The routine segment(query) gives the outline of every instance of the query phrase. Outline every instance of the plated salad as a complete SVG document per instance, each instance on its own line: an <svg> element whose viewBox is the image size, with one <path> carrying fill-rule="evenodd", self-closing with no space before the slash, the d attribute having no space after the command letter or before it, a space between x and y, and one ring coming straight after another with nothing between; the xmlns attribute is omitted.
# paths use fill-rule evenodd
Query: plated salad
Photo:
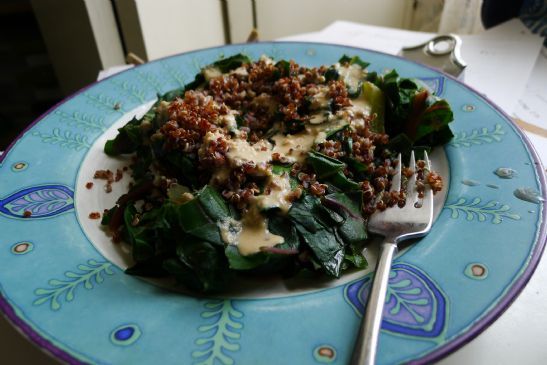
<svg viewBox="0 0 547 365"><path fill-rule="evenodd" d="M377 210L396 209L405 203L405 191L389 192L399 153L407 156L411 149L421 150L445 143L453 136L448 125L454 117L447 101L437 97L416 80L401 78L394 70L382 75L367 71L368 64L358 57L343 56L335 65L309 68L286 60L275 61L263 55L257 62L239 54L208 65L185 87L160 96L154 106L140 119L135 118L120 129L116 138L105 143L104 152L111 156L134 154L130 172L134 181L128 192L120 197L113 208L105 212L101 223L110 231L115 241L123 241L130 245L135 264L126 270L128 274L152 277L173 276L187 287L202 292L220 291L234 275L247 274L256 275L276 273L288 278L305 270L338 277L347 269L363 269L368 265L362 253L368 238L365 221ZM419 188L428 184L434 192L442 189L442 178L419 163L402 170L408 176L417 173Z"/></svg>

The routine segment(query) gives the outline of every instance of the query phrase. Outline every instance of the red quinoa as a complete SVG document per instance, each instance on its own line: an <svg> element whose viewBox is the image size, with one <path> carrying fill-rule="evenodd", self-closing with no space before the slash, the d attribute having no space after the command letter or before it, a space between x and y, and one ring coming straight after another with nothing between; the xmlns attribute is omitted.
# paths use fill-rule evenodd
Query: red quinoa
<svg viewBox="0 0 547 365"><path fill-rule="evenodd" d="M95 219L93 220L100 219L101 215L101 213L97 212L93 212L89 213L89 219Z"/></svg>

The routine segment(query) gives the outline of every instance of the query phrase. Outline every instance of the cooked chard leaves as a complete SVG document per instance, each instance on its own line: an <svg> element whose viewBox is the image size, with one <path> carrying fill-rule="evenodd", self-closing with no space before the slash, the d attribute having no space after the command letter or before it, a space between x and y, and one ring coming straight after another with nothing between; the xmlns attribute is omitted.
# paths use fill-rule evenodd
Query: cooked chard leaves
<svg viewBox="0 0 547 365"><path fill-rule="evenodd" d="M394 70L377 80L377 86L383 91L385 98L385 130L393 139L400 138L408 142L403 152L409 151L414 145L421 146L426 145L430 147L445 143L453 136L448 126L453 119L453 114L446 100L441 99L412 79L402 78ZM406 137L398 137L402 134Z"/></svg>
<svg viewBox="0 0 547 365"><path fill-rule="evenodd" d="M340 275L345 256L348 252L352 257L357 255L356 250L362 248L367 238L365 226L360 207L360 192L349 196L343 193L327 195L323 200L309 195L304 196L301 200L293 204L288 214L289 219L293 222L304 246L312 252L316 261L330 274L337 277ZM364 256L358 264L363 267ZM350 206L341 206L346 203ZM349 231L355 229L354 233Z"/></svg>
<svg viewBox="0 0 547 365"><path fill-rule="evenodd" d="M366 160L354 152L363 140L353 134L351 122L333 124L323 131L325 143L338 144L339 154L323 152L317 141L298 163L290 158L271 160L269 174L255 176L246 182L240 175L226 174L239 189L245 184L256 193L272 188L268 181L288 181L292 192L290 209L284 211L274 204L263 205L259 213L265 220L268 234L284 238L278 245L261 247L256 253L242 255L234 241L225 237L240 234L243 213L237 203L241 197L219 188L211 178L203 179L200 157L203 147L180 144L185 150L165 148L167 136L159 132L167 123L173 112L170 102L184 100L186 95L207 90L210 80L220 74L235 74L242 78L254 66L246 55L238 54L217 61L205 67L184 87L160 95L151 110L141 118L134 118L121 128L115 138L106 142L104 152L110 156L134 154L131 171L134 182L128 193L121 196L114 207L104 213L101 224L107 227L116 240L122 240L131 246L135 264L126 270L127 274L152 277L172 276L189 288L203 292L221 291L235 274L242 273L257 275L274 273L290 277L300 272L321 271L337 278L346 269L368 267L363 252L368 237L361 182L374 180L374 167L397 152L407 153L412 149L421 150L445 143L453 136L448 125L454 117L447 102L434 95L420 82L399 76L395 70L383 75L366 71L369 64L357 56L343 56L336 65L323 69L323 91L331 82L345 85L349 97L366 109L370 116L369 128L376 136L386 133L390 136L388 145L378 146ZM240 92L234 100L242 105L226 129L230 138L238 138L242 130L250 138L262 138L273 145L275 136L298 137L309 129L311 114L324 113L326 123L333 122L340 107L332 95L327 97L328 105L318 106L312 95L299 92L295 85L282 86L284 81L302 76L294 61L278 60L275 64L269 60L267 81L291 92L271 111L269 124L262 124L257 116L272 107L239 101L237 97L249 97ZM301 179L302 173L325 191L315 194L308 187L312 182ZM273 87L260 84L252 93L259 95ZM234 231L226 231L227 222L235 222ZM299 97L301 101L296 108L289 104ZM257 166L243 164L242 169L253 169ZM192 136L200 135L198 130L191 129ZM221 173L224 165L214 165ZM233 79L230 87L238 88Z"/></svg>
<svg viewBox="0 0 547 365"><path fill-rule="evenodd" d="M351 57L346 55L344 55L339 59L339 63L342 64L348 63L349 64L355 64L359 65L362 69L366 69L370 64L370 63L363 61L359 56L355 56Z"/></svg>
<svg viewBox="0 0 547 365"><path fill-rule="evenodd" d="M118 129L118 135L112 140L107 141L104 147L104 152L110 156L116 156L124 154L129 154L135 152L137 149L143 142L141 125L142 119L134 118L123 127Z"/></svg>
<svg viewBox="0 0 547 365"><path fill-rule="evenodd" d="M344 162L338 160L317 152L309 152L308 162L312 167L316 174L318 179L326 181L342 191L346 191L359 189L359 184L346 176L343 172L347 166Z"/></svg>

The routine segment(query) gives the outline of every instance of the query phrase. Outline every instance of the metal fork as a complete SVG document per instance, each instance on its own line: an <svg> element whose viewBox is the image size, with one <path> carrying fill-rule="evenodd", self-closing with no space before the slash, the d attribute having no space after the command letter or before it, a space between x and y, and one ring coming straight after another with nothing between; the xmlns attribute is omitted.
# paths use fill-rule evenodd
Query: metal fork
<svg viewBox="0 0 547 365"><path fill-rule="evenodd" d="M428 233L431 228L433 219L433 195L430 189L426 188L424 197L420 199L416 187L416 172L408 180L406 203L403 208L393 207L373 214L370 218L368 224L369 231L385 237L381 247L376 269L364 316L361 323L350 364L355 365L374 365L375 361L379 336L392 260L397 251L397 244L402 241L423 236ZM401 191L402 160L399 153L397 171L392 180L392 185L390 191ZM415 170L416 166L414 151L411 152L409 167ZM427 169L431 170L428 155L424 151L424 157Z"/></svg>

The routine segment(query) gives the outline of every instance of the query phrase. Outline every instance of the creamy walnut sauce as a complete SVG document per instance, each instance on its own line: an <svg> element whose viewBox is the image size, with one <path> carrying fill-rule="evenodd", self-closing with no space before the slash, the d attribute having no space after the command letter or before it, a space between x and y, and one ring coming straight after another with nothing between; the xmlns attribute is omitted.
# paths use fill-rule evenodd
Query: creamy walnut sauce
<svg viewBox="0 0 547 365"><path fill-rule="evenodd" d="M229 218L218 223L218 225L223 241L228 244L236 245L240 254L244 256L253 254L259 252L261 248L273 247L284 242L284 237L273 234L268 230L267 221L258 211L257 206L253 206L240 221Z"/></svg>
<svg viewBox="0 0 547 365"><path fill-rule="evenodd" d="M207 67L202 70L202 73L206 81L209 81L214 78L222 76L223 74L220 69L219 69L216 67Z"/></svg>
<svg viewBox="0 0 547 365"><path fill-rule="evenodd" d="M284 237L269 232L267 220L260 211L276 208L285 215L291 207L291 195L293 191L288 173L277 175L272 172L273 154L276 160L288 163L303 163L314 146L325 141L329 133L347 126L353 130L365 127L365 119L371 115L371 107L362 94L357 98L351 100L351 105L343 107L335 113L330 112L330 100L328 85L318 85L316 93L311 96L311 111L309 119L301 132L287 135L279 132L267 139L262 139L252 144L238 131L236 119L239 113L230 109L227 115L220 116L216 124L228 130L230 135L219 129L206 133L201 150L207 149L208 144L222 142L227 144L226 163L213 172L210 184L218 186L229 179L231 171L250 163L255 167L253 174L265 177L264 192L251 198L248 208L244 212L240 221L231 218L218 223L222 239L227 244L237 246L241 255L249 255L260 252L264 248L271 247L284 242ZM358 88L366 75L365 71L358 65L342 66L336 63L335 67L348 87ZM223 75L216 68L206 68L203 72L206 80ZM254 100L267 108L272 103L271 96L264 94ZM241 67L229 73L246 73L246 69ZM264 62L274 62L267 58L261 57Z"/></svg>
<svg viewBox="0 0 547 365"><path fill-rule="evenodd" d="M341 78L350 89L356 89L362 81L366 75L366 71L362 69L358 64L352 64L345 66L340 65L340 63L336 63L334 66L338 72Z"/></svg>
<svg viewBox="0 0 547 365"><path fill-rule="evenodd" d="M266 185L266 189L269 189L269 194L260 195L256 197L256 206L261 210L273 207L279 208L285 214L289 211L291 204L287 198L289 193L292 191L289 176L286 172L280 175L271 174L268 178Z"/></svg>
<svg viewBox="0 0 547 365"><path fill-rule="evenodd" d="M232 110L228 114L224 115L219 118L219 125L224 126L230 131L237 131L237 124L236 117L238 113Z"/></svg>

